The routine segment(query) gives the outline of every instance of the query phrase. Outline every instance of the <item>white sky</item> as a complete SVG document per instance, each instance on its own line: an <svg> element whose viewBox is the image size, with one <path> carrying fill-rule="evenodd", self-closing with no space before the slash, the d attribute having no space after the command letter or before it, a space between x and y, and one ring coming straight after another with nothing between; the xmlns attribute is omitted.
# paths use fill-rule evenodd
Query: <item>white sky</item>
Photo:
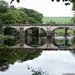
<svg viewBox="0 0 75 75"><path fill-rule="evenodd" d="M62 17L66 16L65 17L73 16L72 5L73 4L71 4L67 6L65 6L63 2L57 2L59 3L55 2L51 2L51 0L21 0L20 3L18 3L14 1L11 5L14 5L16 7L24 7L29 9L33 9L41 13L45 16L50 17L57 17L64 16ZM9 2L12 0L7 0Z"/></svg>

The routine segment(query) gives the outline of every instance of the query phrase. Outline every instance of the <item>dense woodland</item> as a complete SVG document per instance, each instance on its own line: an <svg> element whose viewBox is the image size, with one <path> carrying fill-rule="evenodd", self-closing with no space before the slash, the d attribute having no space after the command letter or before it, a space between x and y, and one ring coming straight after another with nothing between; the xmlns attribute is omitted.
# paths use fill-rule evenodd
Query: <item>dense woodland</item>
<svg viewBox="0 0 75 75"><path fill-rule="evenodd" d="M7 2L3 1L0 1L0 24L10 24L8 23L13 24L20 23L24 24L28 24L29 22L29 24L42 23L42 21L43 15L40 13L31 9L21 8L23 7L17 8L14 7L16 6L9 6Z"/></svg>

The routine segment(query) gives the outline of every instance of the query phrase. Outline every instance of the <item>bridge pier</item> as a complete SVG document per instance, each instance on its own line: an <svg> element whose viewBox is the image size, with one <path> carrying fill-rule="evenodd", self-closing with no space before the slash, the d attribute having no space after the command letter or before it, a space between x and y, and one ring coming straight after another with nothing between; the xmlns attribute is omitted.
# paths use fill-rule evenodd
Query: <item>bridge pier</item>
<svg viewBox="0 0 75 75"><path fill-rule="evenodd" d="M38 31L38 42L40 46L41 43L41 28L39 28Z"/></svg>
<svg viewBox="0 0 75 75"><path fill-rule="evenodd" d="M23 47L24 46L25 38L25 33L23 28L20 28L19 30L20 32L19 33L20 43L20 47Z"/></svg>
<svg viewBox="0 0 75 75"><path fill-rule="evenodd" d="M27 44L31 44L32 40L32 29L28 29L26 35L27 33L26 39L27 37L27 42L26 40Z"/></svg>
<svg viewBox="0 0 75 75"><path fill-rule="evenodd" d="M39 45L41 45L43 37L43 32L41 28L39 28L38 33L38 41Z"/></svg>
<svg viewBox="0 0 75 75"><path fill-rule="evenodd" d="M68 36L67 32L68 28L64 27L64 46L67 46L68 42L67 44L67 34Z"/></svg>
<svg viewBox="0 0 75 75"><path fill-rule="evenodd" d="M52 37L52 33L50 29L50 28L47 27L47 38L51 38Z"/></svg>

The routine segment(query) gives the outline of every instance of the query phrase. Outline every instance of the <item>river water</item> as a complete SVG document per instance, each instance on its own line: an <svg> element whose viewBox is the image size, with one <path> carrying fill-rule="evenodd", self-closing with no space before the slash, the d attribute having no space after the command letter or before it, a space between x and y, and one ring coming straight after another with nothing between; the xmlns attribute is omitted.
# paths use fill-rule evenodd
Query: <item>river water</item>
<svg viewBox="0 0 75 75"><path fill-rule="evenodd" d="M35 72L31 72L33 71L31 70L40 71L44 74L41 75L75 75L75 50L51 50L47 51L49 50L28 50L30 49L26 50L9 50L11 51L4 49L6 50L0 50L0 75L31 75ZM39 44L37 41L38 41L38 38L35 38L37 39L33 39L31 42L31 40L27 42L27 38L25 41L26 44L30 46L35 46L39 47L38 46L43 45L46 44L44 43L48 41L44 40L44 42L42 42L42 38L41 40L42 44L41 42L40 45ZM55 45L59 47L60 45L60 47L64 45L64 42L65 37L64 39L61 35L60 39L59 37L54 38L53 36L53 38ZM16 45L19 41L17 41L18 39L16 40L12 38L13 39L5 39L3 43L3 44L8 46L12 46ZM70 37L67 37L67 40L66 39L65 41L67 41L66 44L65 45L69 46L67 47L74 45L74 39ZM37 74L40 75L42 74ZM35 75L37 75L36 73ZM34 44L31 44L32 43Z"/></svg>
<svg viewBox="0 0 75 75"><path fill-rule="evenodd" d="M34 54L30 56L29 54L29 58L28 56L24 58L22 59L24 60L20 59L16 59L15 62L12 63L8 61L7 62L6 61L7 65L3 66L1 66L5 64L5 63L1 65L0 66L0 71L1 69L1 68L5 68L3 69L5 70L1 71L0 72L0 75L31 75L32 74L31 70L28 70L27 66L31 67L36 70L40 69L45 72L45 70L47 74L50 75L63 75L68 73L73 74L71 73L75 73L75 53L72 51L67 51L69 50L65 51L63 50L59 51L61 50L55 51L50 50L52 51L41 51L41 52L36 58L36 56L35 53L29 52L31 54ZM8 65L8 68L4 69L6 68L3 67L7 66ZM35 57L31 57L34 55Z"/></svg>

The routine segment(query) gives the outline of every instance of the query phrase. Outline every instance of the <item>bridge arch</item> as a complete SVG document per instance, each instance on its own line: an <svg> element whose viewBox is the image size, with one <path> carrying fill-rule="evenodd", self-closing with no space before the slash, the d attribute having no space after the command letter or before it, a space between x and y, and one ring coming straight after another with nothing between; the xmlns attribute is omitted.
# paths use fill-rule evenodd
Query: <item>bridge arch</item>
<svg viewBox="0 0 75 75"><path fill-rule="evenodd" d="M16 26L3 26L3 28L4 28L8 27L13 28L19 31L20 27Z"/></svg>
<svg viewBox="0 0 75 75"><path fill-rule="evenodd" d="M34 27L38 28L42 28L43 30L47 31L47 26L42 27L44 26L26 26L22 28L24 28L24 31L30 28L34 28Z"/></svg>
<svg viewBox="0 0 75 75"><path fill-rule="evenodd" d="M26 30L36 28L38 29L38 33L42 33L40 32L43 31L47 33L47 31L46 31L41 27L30 27L28 28L24 31L28 31ZM31 30L31 32L32 32L32 31Z"/></svg>
<svg viewBox="0 0 75 75"><path fill-rule="evenodd" d="M8 26L4 26L6 27L3 27L3 31L4 35L12 35L13 36L14 35L15 36L19 34L19 30L16 29L16 28Z"/></svg>

